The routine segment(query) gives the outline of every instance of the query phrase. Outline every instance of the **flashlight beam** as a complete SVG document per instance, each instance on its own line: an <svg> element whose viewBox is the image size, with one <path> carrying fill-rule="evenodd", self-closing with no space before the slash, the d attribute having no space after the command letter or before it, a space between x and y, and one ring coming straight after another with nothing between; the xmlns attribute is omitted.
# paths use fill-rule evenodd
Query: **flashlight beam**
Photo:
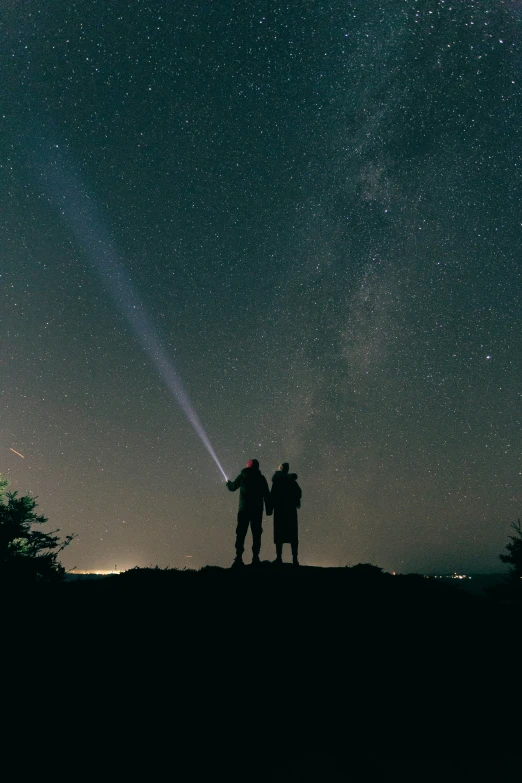
<svg viewBox="0 0 522 783"><path fill-rule="evenodd" d="M59 212L74 235L110 293L116 305L131 327L137 339L208 452L225 479L226 475L221 465L185 388L165 349L162 344L118 253L102 215L96 208L94 198L87 190L79 175L70 155L47 139L42 143L36 168L47 191L48 196Z"/></svg>

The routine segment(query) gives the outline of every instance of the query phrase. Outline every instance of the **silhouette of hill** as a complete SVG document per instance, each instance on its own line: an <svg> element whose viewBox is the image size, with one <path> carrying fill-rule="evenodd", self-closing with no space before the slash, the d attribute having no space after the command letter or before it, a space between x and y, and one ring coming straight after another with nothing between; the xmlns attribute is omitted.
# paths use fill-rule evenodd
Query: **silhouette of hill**
<svg viewBox="0 0 522 783"><path fill-rule="evenodd" d="M138 569L92 581L78 581L31 591L12 604L4 619L11 650L22 670L44 672L52 686L53 701L64 706L62 718L53 729L69 748L80 746L85 759L105 758L105 774L131 773L153 779L167 775L195 780L373 780L401 770L402 780L462 779L471 770L476 777L488 768L501 780L519 759L516 731L507 709L513 698L505 660L516 660L512 629L516 607L465 592L441 580L426 579L419 575L392 576L367 563L351 568L276 567L266 563L237 570L207 567L197 571ZM35 696L31 678L21 680L22 704L33 711Z"/></svg>

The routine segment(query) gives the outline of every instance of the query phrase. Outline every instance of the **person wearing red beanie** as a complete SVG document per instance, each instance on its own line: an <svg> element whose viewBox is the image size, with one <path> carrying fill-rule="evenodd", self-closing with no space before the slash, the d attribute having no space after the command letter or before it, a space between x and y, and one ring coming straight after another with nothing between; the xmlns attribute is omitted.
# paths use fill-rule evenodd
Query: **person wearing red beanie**
<svg viewBox="0 0 522 783"><path fill-rule="evenodd" d="M251 459L233 482L229 480L225 483L229 491L240 490L235 543L236 555L233 566L243 566L244 541L250 525L253 541L252 550L253 556L251 565L258 565L260 561L259 556L261 545L263 511L265 508L267 516L272 515L272 505L270 493L266 479L259 470L259 463L257 459Z"/></svg>

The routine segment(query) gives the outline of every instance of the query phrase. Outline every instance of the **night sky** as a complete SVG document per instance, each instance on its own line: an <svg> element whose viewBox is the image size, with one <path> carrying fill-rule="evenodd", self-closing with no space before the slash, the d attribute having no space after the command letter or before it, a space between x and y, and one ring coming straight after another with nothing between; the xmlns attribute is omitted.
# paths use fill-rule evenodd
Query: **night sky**
<svg viewBox="0 0 522 783"><path fill-rule="evenodd" d="M521 285L522 7L520 0L392 0L345 2L230 0L27 2L3 7L1 207L1 379L0 470L17 490L38 496L39 510L64 534L79 534L61 559L68 569L121 569L139 565L174 566L231 565L238 503L133 328L146 318L185 387L227 475L234 478L249 458L257 457L268 480L283 459L298 473L303 495L300 519L300 561L315 566L371 562L388 570L444 573L502 571L498 556L507 542L511 523L521 515L522 289ZM267 519L261 557L273 560L272 519Z"/></svg>

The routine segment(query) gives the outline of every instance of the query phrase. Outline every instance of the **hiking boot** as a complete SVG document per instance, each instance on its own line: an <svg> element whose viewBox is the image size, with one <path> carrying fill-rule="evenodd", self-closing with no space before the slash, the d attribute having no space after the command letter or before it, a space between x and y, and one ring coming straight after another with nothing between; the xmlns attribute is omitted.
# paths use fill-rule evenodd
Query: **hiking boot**
<svg viewBox="0 0 522 783"><path fill-rule="evenodd" d="M259 556L260 555L254 555L252 559L251 565L254 566L259 566L261 563Z"/></svg>
<svg viewBox="0 0 522 783"><path fill-rule="evenodd" d="M299 559L295 558L293 560L293 566L298 566L300 565L298 560Z"/></svg>
<svg viewBox="0 0 522 783"><path fill-rule="evenodd" d="M240 568L244 565L243 560L241 555L237 555L233 562L232 566L230 567L235 568Z"/></svg>
<svg viewBox="0 0 522 783"><path fill-rule="evenodd" d="M277 558L273 561L273 565L277 565L278 566L283 564L282 558L280 557L275 557Z"/></svg>

